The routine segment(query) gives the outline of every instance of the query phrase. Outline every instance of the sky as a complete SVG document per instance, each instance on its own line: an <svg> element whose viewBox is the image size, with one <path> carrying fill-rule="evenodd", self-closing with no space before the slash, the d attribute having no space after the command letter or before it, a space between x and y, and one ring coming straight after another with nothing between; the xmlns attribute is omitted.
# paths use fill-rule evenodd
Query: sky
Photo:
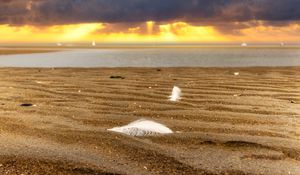
<svg viewBox="0 0 300 175"><path fill-rule="evenodd" d="M180 43L188 42L203 43L248 42L300 42L300 0L0 0L0 43L17 43L82 42L125 43L135 43L140 42L151 43L155 42Z"/></svg>

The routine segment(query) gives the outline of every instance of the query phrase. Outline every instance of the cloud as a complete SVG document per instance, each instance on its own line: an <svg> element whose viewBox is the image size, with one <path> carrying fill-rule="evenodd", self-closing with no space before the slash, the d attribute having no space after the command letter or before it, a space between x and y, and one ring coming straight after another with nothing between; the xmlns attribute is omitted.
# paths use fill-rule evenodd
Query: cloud
<svg viewBox="0 0 300 175"><path fill-rule="evenodd" d="M19 25L25 24L40 25L54 25L61 24L84 23L96 22L107 23L139 23L147 21L166 22L182 21L194 23L201 23L212 26L217 24L224 23L258 21L266 21L270 23L280 23L300 20L300 0L12 0L0 0L0 23L4 24Z"/></svg>

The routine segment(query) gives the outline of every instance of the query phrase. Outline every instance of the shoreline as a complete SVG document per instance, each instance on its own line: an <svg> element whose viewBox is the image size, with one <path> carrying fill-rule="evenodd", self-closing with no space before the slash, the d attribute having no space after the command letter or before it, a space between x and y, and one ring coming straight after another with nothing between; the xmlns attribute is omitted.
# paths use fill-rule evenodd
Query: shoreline
<svg viewBox="0 0 300 175"><path fill-rule="evenodd" d="M4 55L0 56L0 65L4 67L34 67L38 68L42 67L46 67L50 68L55 67L83 67L87 68L98 67L147 67L151 68L160 67L239 67L274 66L293 66L300 65L300 50L269 50L267 49L262 51L256 50L257 51L238 49L231 51L224 49L219 50L209 49L193 49L189 51L185 50L176 50L178 49L168 50L163 49L145 50L141 49L137 50L112 50L106 49L102 50L98 49L90 50L82 49L84 50L70 50L48 53L39 53L28 55Z"/></svg>
<svg viewBox="0 0 300 175"><path fill-rule="evenodd" d="M61 50L55 49L36 49L38 48L30 49L6 49L0 48L0 56L9 55L13 55L28 54L45 53L55 52L59 52Z"/></svg>

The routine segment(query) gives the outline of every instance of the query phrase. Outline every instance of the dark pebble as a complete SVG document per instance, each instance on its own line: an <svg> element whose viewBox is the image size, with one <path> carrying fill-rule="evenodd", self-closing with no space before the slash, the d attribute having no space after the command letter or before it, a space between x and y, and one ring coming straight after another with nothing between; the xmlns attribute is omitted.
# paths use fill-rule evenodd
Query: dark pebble
<svg viewBox="0 0 300 175"><path fill-rule="evenodd" d="M25 103L20 105L20 106L25 107L29 107L34 105L29 103Z"/></svg>
<svg viewBox="0 0 300 175"><path fill-rule="evenodd" d="M125 77L119 76L110 76L111 79L125 79Z"/></svg>

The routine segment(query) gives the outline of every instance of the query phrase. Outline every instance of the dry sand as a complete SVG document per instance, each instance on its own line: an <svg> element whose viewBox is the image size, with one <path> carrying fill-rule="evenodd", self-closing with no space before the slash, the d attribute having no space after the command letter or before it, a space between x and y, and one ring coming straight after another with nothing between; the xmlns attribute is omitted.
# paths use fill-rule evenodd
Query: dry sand
<svg viewBox="0 0 300 175"><path fill-rule="evenodd" d="M29 69L4 68L0 69L0 174L136 174L265 174L269 175L284 174L300 174L300 67L289 67L287 68L180 68L146 69L142 68L104 69ZM133 137L110 132L105 129L125 124L141 118L151 119L166 125L177 133L163 136ZM167 101L174 84L183 89L183 99L177 103ZM126 79L111 79L110 76L122 76ZM35 104L26 108L19 105L25 103ZM240 76L234 76L234 72L240 72Z"/></svg>

